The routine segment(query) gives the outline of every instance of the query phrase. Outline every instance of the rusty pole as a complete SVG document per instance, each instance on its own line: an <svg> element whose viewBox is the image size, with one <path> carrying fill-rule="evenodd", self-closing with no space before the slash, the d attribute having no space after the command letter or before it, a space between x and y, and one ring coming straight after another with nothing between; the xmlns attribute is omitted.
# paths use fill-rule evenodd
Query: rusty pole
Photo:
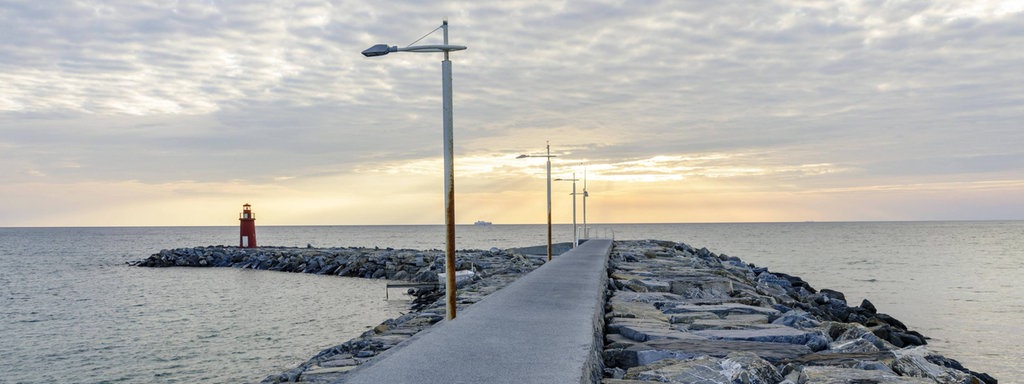
<svg viewBox="0 0 1024 384"><path fill-rule="evenodd" d="M443 139L444 145L445 204L446 244L446 298L447 320L453 320L456 316L455 255L455 202L453 148L453 112L452 89L452 65L449 59L449 52L445 49L442 64L443 113L444 125ZM448 46L448 28L447 19L443 23L444 44Z"/></svg>

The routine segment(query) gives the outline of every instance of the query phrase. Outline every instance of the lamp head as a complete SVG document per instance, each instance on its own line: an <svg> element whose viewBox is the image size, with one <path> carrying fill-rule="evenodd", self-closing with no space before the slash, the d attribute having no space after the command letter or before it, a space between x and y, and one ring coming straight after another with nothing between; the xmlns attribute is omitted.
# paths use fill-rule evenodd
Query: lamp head
<svg viewBox="0 0 1024 384"><path fill-rule="evenodd" d="M377 44L363 51L362 50L362 54L367 57L383 56L391 52L397 52L397 47L391 47L386 44Z"/></svg>
<svg viewBox="0 0 1024 384"><path fill-rule="evenodd" d="M526 154L524 154L517 156L516 159L520 159L525 158L531 157L530 156Z"/></svg>

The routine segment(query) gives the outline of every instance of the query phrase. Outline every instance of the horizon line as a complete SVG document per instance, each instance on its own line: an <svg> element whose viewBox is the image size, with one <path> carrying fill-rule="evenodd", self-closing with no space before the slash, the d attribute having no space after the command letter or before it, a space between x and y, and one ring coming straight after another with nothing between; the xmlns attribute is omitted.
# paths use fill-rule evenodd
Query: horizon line
<svg viewBox="0 0 1024 384"><path fill-rule="evenodd" d="M831 220L821 221L817 220L795 221L732 221L710 222L610 222L588 223L587 226L602 225L702 225L735 224L830 224L853 223L912 223L965 222L1011 222L1024 221L1024 219L928 219L924 220ZM54 225L52 226L0 226L1 229L59 228L172 228L205 227L212 228L219 227L232 228L236 225L84 225L80 226L70 225ZM442 222L432 224L260 224L264 227L374 227L397 226L446 226ZM472 223L457 223L456 226L476 227L497 226L509 226L546 225L546 223L493 223L485 225L479 225ZM570 223L552 223L552 225L574 225ZM584 226L581 222L576 226Z"/></svg>

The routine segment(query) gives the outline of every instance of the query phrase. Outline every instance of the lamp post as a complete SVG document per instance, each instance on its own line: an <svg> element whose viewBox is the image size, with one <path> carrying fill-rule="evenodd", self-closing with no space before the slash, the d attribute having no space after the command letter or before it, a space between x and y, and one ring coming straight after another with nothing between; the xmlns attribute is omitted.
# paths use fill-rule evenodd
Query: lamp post
<svg viewBox="0 0 1024 384"><path fill-rule="evenodd" d="M577 179L574 171L572 179L565 179L559 178L554 181L573 181L573 191L571 194L573 197L573 245L574 247L578 246L578 236L576 216L576 183Z"/></svg>
<svg viewBox="0 0 1024 384"><path fill-rule="evenodd" d="M446 285L447 319L452 321L456 316L455 293L455 234L454 230L455 220L453 145L452 65L449 56L450 51L466 50L466 46L448 44L448 23L446 18L438 29L443 29L443 45L412 45L405 47L389 46L385 44L377 44L363 51L362 54L367 57L382 56L392 52L441 52L445 55L442 64L443 125L444 177L445 213L446 235Z"/></svg>
<svg viewBox="0 0 1024 384"><path fill-rule="evenodd" d="M587 198L589 194L587 190L587 185L586 168L584 168L583 189L583 225L583 236L585 239L589 239L589 229L587 223Z"/></svg>
<svg viewBox="0 0 1024 384"><path fill-rule="evenodd" d="M548 261L552 261L552 221L551 198L551 157L557 157L557 155L550 155L550 146L548 142L546 145L546 155L536 155L522 154L516 158L519 159L533 157L544 157L548 160L546 162L547 184L547 253Z"/></svg>

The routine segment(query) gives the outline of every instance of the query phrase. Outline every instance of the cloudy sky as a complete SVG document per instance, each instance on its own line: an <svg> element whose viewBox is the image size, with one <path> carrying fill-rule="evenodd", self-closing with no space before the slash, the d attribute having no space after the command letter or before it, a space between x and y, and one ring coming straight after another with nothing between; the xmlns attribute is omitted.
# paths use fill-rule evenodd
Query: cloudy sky
<svg viewBox="0 0 1024 384"><path fill-rule="evenodd" d="M1024 1L620 1L154 1L0 1L0 226L235 225L242 203L252 203L259 224L442 224L440 54L401 53L366 59L359 52L373 44L408 45L449 19L451 43L470 47L453 54L457 222L538 223L545 221L544 158L515 159L521 153L540 154L550 141L555 178L587 177L589 222L679 222L1024 219ZM571 183L554 182L554 221L571 222ZM440 44L440 30L417 44Z"/></svg>

